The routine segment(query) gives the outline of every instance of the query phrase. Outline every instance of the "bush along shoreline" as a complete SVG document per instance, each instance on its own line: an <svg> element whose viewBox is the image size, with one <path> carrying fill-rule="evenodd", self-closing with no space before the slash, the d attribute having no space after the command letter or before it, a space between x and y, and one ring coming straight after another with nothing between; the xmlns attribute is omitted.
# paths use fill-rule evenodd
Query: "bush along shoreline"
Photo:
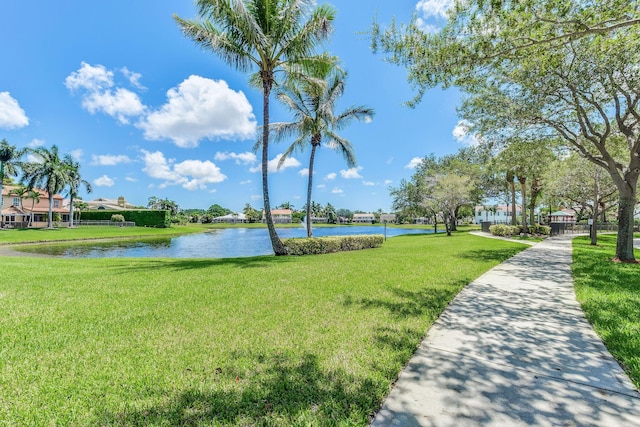
<svg viewBox="0 0 640 427"><path fill-rule="evenodd" d="M288 255L313 255L331 253L343 251L349 251L376 248L381 247L384 241L384 235L374 235L333 236L326 237L310 238L298 238L282 239Z"/></svg>

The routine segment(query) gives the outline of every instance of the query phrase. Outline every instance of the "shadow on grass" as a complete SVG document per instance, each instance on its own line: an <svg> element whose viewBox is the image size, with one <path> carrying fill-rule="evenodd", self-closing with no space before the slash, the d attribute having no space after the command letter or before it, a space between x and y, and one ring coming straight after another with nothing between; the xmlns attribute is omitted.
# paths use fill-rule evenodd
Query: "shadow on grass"
<svg viewBox="0 0 640 427"><path fill-rule="evenodd" d="M476 260L483 262L502 262L510 258L516 254L521 251L521 248L500 248L498 249L492 249L470 250L465 251L458 254L457 257L465 259L469 259Z"/></svg>
<svg viewBox="0 0 640 427"><path fill-rule="evenodd" d="M381 308L386 310L392 315L399 318L410 317L423 317L428 316L429 319L434 320L460 290L470 282L470 279L459 279L450 283L436 287L430 287L417 291L411 291L400 289L391 289L393 296L392 298L364 298L359 301L360 306L364 308Z"/></svg>
<svg viewBox="0 0 640 427"><path fill-rule="evenodd" d="M224 376L224 373L214 374L204 380L201 386L173 393L165 392L157 399L164 402L141 409L128 408L114 413L101 413L100 424L121 426L144 425L178 425L182 426L211 425L367 425L372 412L380 403L384 385L375 384L373 380L357 378L344 371L333 371L323 368L314 354L308 354L294 358L280 354L259 357L243 355L238 357L249 357L260 374L250 378L241 378L230 376L219 378L213 376ZM141 401L146 400L147 396L140 396Z"/></svg>
<svg viewBox="0 0 640 427"><path fill-rule="evenodd" d="M238 268L265 268L275 264L280 264L294 261L293 257L259 256L257 257L223 258L195 258L173 259L169 258L161 259L136 259L135 263L128 262L118 263L113 265L113 270L117 272L128 273L134 271L138 271L152 269L160 269L176 271L204 269L211 268L218 266L232 266Z"/></svg>

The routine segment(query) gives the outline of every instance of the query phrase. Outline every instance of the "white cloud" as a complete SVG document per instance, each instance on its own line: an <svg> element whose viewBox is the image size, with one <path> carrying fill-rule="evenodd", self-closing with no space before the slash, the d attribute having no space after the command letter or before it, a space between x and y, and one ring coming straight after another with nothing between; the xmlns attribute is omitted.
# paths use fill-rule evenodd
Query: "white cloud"
<svg viewBox="0 0 640 427"><path fill-rule="evenodd" d="M182 185L188 190L203 189L207 188L207 184L213 184L222 182L227 178L214 163L208 160L204 161L196 160L188 160L174 165L174 170L181 175L186 176L191 176L192 178Z"/></svg>
<svg viewBox="0 0 640 427"><path fill-rule="evenodd" d="M393 183L393 181L389 179L388 179L384 181L384 185L387 186Z"/></svg>
<svg viewBox="0 0 640 427"><path fill-rule="evenodd" d="M139 181L135 178L131 177L125 177L125 180L129 182L137 182Z"/></svg>
<svg viewBox="0 0 640 427"><path fill-rule="evenodd" d="M303 168L305 169L301 169L298 173L299 175L304 176L309 176L309 169L307 168Z"/></svg>
<svg viewBox="0 0 640 427"><path fill-rule="evenodd" d="M418 166L423 162L423 158L419 157L415 157L410 160L410 161L406 166L405 164L405 168L410 169L414 169Z"/></svg>
<svg viewBox="0 0 640 427"><path fill-rule="evenodd" d="M250 196L250 199L254 201L257 200L261 200L263 199L263 195L259 194L255 194ZM262 209L260 208L256 208L257 210Z"/></svg>
<svg viewBox="0 0 640 427"><path fill-rule="evenodd" d="M90 92L95 92L110 88L114 85L114 73L108 70L102 65L93 66L83 61L79 70L71 73L65 80L65 86L70 90L84 89Z"/></svg>
<svg viewBox="0 0 640 427"><path fill-rule="evenodd" d="M326 187L326 185L324 184L320 184L315 188L320 189L325 189Z"/></svg>
<svg viewBox="0 0 640 427"><path fill-rule="evenodd" d="M389 164L391 164L393 162L394 158L395 157L389 157L391 158L387 159L386 163Z"/></svg>
<svg viewBox="0 0 640 427"><path fill-rule="evenodd" d="M366 124L367 122L367 124L372 122L373 120L373 118L371 116L367 115L368 116L365 116L364 121Z"/></svg>
<svg viewBox="0 0 640 427"><path fill-rule="evenodd" d="M181 83L177 88L170 89L167 93L168 102L158 110L152 112L139 122L138 126L143 129L145 138L152 140L171 139L178 147L196 147L201 139L247 139L253 137L256 131L256 123L251 105L243 93L231 90L223 80L217 81L193 75Z"/></svg>
<svg viewBox="0 0 640 427"><path fill-rule="evenodd" d="M343 190L339 188L335 187L332 191L333 194L342 194L343 192Z"/></svg>
<svg viewBox="0 0 640 427"><path fill-rule="evenodd" d="M452 5L453 4L452 0L420 0L416 5L416 10L424 16L428 18L431 17L442 18L446 18L447 12Z"/></svg>
<svg viewBox="0 0 640 427"><path fill-rule="evenodd" d="M331 181L335 179L337 175L336 173L330 173L326 175L324 179L328 181Z"/></svg>
<svg viewBox="0 0 640 427"><path fill-rule="evenodd" d="M71 157L75 160L79 162L82 160L82 157L84 153L82 149L75 149L70 152Z"/></svg>
<svg viewBox="0 0 640 427"><path fill-rule="evenodd" d="M124 67L120 70L130 83L133 86L140 90L146 90L146 86L145 88L140 82L142 75L139 73L131 71L126 67Z"/></svg>
<svg viewBox="0 0 640 427"><path fill-rule="evenodd" d="M164 180L158 187L165 188L170 185L180 185L187 190L206 189L208 184L213 184L222 182L227 178L214 163L208 160L204 161L198 160L186 160L180 163L176 163L172 160L167 160L162 152L157 151L152 153L145 150L140 150L143 155L142 159L145 165L143 171L149 176L153 178Z"/></svg>
<svg viewBox="0 0 640 427"><path fill-rule="evenodd" d="M0 128L8 129L12 129L24 127L28 125L29 121L24 110L19 105L18 101L12 97L9 92L0 92Z"/></svg>
<svg viewBox="0 0 640 427"><path fill-rule="evenodd" d="M363 181L363 185L368 186L375 186L375 182L369 181Z"/></svg>
<svg viewBox="0 0 640 427"><path fill-rule="evenodd" d="M240 184L243 185L251 184L253 182L250 180L244 180L246 181L241 181Z"/></svg>
<svg viewBox="0 0 640 427"><path fill-rule="evenodd" d="M268 172L273 173L279 172L283 171L288 168L293 168L301 166L301 163L296 159L292 157L287 157L284 162L282 166L278 169L279 162L283 155L281 152L268 162ZM261 165L256 166L249 169L251 173L261 172Z"/></svg>
<svg viewBox="0 0 640 427"><path fill-rule="evenodd" d="M92 114L99 112L105 113L124 124L128 124L130 118L142 115L147 109L142 103L137 94L127 89L115 87L114 73L101 65L93 66L83 61L80 69L70 74L65 80L65 86L71 91L82 90L82 106Z"/></svg>
<svg viewBox="0 0 640 427"><path fill-rule="evenodd" d="M45 141L41 139L36 139L38 138L34 139L29 143L28 144L29 147L34 148L43 146L45 143Z"/></svg>
<svg viewBox="0 0 640 427"><path fill-rule="evenodd" d="M358 179L363 177L358 173L363 168L361 167L355 167L345 170L341 170L340 173L343 179Z"/></svg>
<svg viewBox="0 0 640 427"><path fill-rule="evenodd" d="M128 156L124 155L92 155L92 160L91 165L110 166L114 166L123 163L130 163L132 160Z"/></svg>
<svg viewBox="0 0 640 427"><path fill-rule="evenodd" d="M114 186L115 182L114 179L111 178L106 175L104 175L92 181L95 186L102 187L110 187Z"/></svg>
<svg viewBox="0 0 640 427"><path fill-rule="evenodd" d="M114 90L97 91L85 94L83 98L82 105L89 113L94 114L97 112L102 112L116 119L123 124L129 124L129 118L141 115L146 108L135 93L123 88L118 88Z"/></svg>
<svg viewBox="0 0 640 427"><path fill-rule="evenodd" d="M214 157L214 160L221 161L229 160L230 159L234 159L236 164L245 164L243 165L253 164L258 160L255 154L251 152L236 153L232 152L231 153L227 152L217 152Z"/></svg>
<svg viewBox="0 0 640 427"><path fill-rule="evenodd" d="M460 120L454 128L452 132L453 137L459 142L465 145L473 146L477 146L479 143L478 138L471 132L472 124L466 120Z"/></svg>

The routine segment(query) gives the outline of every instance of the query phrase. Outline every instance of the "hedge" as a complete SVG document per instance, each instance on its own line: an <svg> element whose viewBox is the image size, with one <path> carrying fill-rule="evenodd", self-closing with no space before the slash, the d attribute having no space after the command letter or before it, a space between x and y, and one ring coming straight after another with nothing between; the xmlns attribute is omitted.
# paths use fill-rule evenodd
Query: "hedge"
<svg viewBox="0 0 640 427"><path fill-rule="evenodd" d="M522 226L514 226L502 224L498 224L496 225L491 225L489 228L490 233L497 236L504 236L519 235L522 231ZM546 235L550 235L551 230L549 226L537 225L529 225L527 228L530 234Z"/></svg>
<svg viewBox="0 0 640 427"><path fill-rule="evenodd" d="M283 243L287 251L287 255L314 255L344 251L357 250L380 247L384 241L384 235L356 235L352 236L336 236L313 238L299 238L283 239Z"/></svg>
<svg viewBox="0 0 640 427"><path fill-rule="evenodd" d="M489 230L492 235L500 236L504 236L519 235L522 229L520 226L515 226L503 224L498 224L489 226Z"/></svg>
<svg viewBox="0 0 640 427"><path fill-rule="evenodd" d="M112 215L122 215L125 221L135 222L136 226L156 227L161 228L167 228L171 226L170 213L166 210L128 210L124 211L102 210L88 210L81 213L81 220L111 220Z"/></svg>

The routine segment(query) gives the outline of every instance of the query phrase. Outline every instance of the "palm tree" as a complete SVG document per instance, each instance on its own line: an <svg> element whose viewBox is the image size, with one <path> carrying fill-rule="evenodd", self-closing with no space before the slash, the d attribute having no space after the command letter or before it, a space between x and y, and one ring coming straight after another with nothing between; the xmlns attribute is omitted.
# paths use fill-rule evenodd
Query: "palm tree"
<svg viewBox="0 0 640 427"><path fill-rule="evenodd" d="M69 187L69 192L68 192L70 200L69 207L69 228L74 226L73 218L74 204L74 200L78 195L81 186L83 185L88 193L92 192L91 184L87 181L81 178L80 171L80 164L67 155L65 159L68 169L68 180L67 184Z"/></svg>
<svg viewBox="0 0 640 427"><path fill-rule="evenodd" d="M71 204L72 204L75 210L78 213L77 217L78 221L80 220L81 216L81 212L89 207L88 203L87 203L80 199L80 200L73 201Z"/></svg>
<svg viewBox="0 0 640 427"><path fill-rule="evenodd" d="M254 66L258 68L258 76L251 80L261 82L263 97L262 156L262 183L265 214L273 250L276 255L286 255L286 250L278 236L272 218L268 187L269 135L269 107L271 91L276 82L275 73L288 64L298 63L313 57L315 47L329 36L335 14L334 8L327 5L315 6L315 1L311 0L195 0L202 21L188 21L174 16L184 33L202 47L218 55L225 62L239 71L247 72Z"/></svg>
<svg viewBox="0 0 640 427"><path fill-rule="evenodd" d="M314 163L317 149L321 146L323 140L328 142L329 147L340 151L350 168L356 165L355 153L350 142L337 134L336 131L342 129L354 119L363 120L371 117L374 113L373 109L362 106L353 106L338 114L334 112L338 100L344 91L346 76L346 72L339 68L335 57L330 57L325 54L324 66L316 67L300 75L294 80L280 90L277 95L278 99L287 106L295 118L294 122L272 124L276 140L281 140L294 135L298 136L280 158L279 167L283 165L286 158L296 151L303 151L310 142L311 150L309 162L308 175L306 223L308 238L312 237L311 205Z"/></svg>
<svg viewBox="0 0 640 427"><path fill-rule="evenodd" d="M17 175L17 168L22 164L19 160L25 151L18 149L14 146L10 145L4 138L0 143L0 228L3 224L2 208L3 204L2 189L5 177Z"/></svg>
<svg viewBox="0 0 640 427"><path fill-rule="evenodd" d="M32 203L30 213L31 213L28 226L32 226L34 216L33 212L35 204L40 202L40 195L41 195L38 191L31 189L26 193L25 198L30 199L31 199Z"/></svg>
<svg viewBox="0 0 640 427"><path fill-rule="evenodd" d="M23 165L24 179L27 183L27 188L32 189L35 187L41 188L47 192L49 203L47 227L51 230L53 221L53 196L63 190L65 186L69 183L70 168L69 167L69 157L67 156L63 159L60 157L58 147L54 144L50 150L44 147L37 147L32 151L37 160L36 162L27 163Z"/></svg>

